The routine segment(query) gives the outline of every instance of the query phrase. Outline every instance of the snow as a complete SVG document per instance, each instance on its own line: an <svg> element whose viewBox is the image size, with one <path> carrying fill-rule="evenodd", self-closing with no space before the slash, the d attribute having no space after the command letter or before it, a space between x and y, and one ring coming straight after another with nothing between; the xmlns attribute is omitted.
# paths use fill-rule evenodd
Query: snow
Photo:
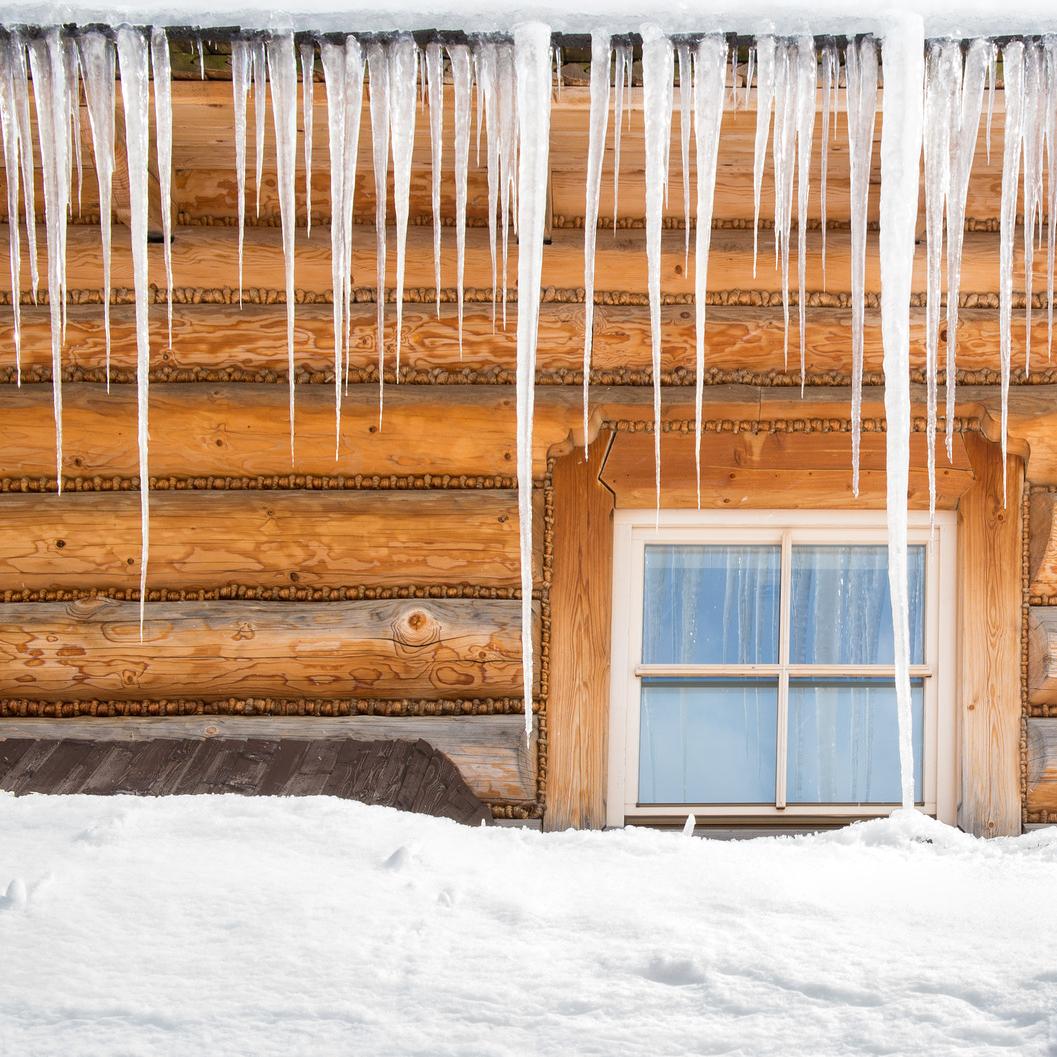
<svg viewBox="0 0 1057 1057"><path fill-rule="evenodd" d="M1053 942L1057 920L1051 885L1057 863L1057 829L986 843L912 814L812 837L726 842L647 830L552 834L495 828L480 829L335 799L54 797L0 795L0 942L6 972L0 995L0 1052L21 1057L214 1054L286 1057L457 1055L494 1056L716 1054L786 1057L1049 1054L1057 1040Z"/></svg>

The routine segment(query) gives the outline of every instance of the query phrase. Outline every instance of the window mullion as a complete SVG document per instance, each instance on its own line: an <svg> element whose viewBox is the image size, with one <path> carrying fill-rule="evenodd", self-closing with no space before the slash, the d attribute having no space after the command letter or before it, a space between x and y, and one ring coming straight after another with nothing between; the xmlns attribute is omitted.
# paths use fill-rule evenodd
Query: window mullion
<svg viewBox="0 0 1057 1057"><path fill-rule="evenodd" d="M791 558L792 536L790 529L785 529L782 536L781 573L779 625L779 678L777 712L775 805L778 810L786 807L786 787L788 744L788 706L791 621Z"/></svg>

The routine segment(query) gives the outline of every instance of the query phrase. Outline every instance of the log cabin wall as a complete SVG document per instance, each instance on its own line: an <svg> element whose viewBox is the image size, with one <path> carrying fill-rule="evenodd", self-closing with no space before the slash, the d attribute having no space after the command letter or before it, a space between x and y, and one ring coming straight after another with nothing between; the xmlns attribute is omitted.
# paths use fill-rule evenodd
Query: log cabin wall
<svg viewBox="0 0 1057 1057"><path fill-rule="evenodd" d="M583 345L583 196L588 114L585 71L571 63L552 120L550 240L544 258L534 456L536 483L534 572L540 658L533 741L521 735L513 326L493 325L485 171L470 160L463 342L456 340L451 88L445 102L442 289L433 284L428 122L417 122L399 385L393 369L391 306L386 327L385 420L380 430L370 125L365 97L358 175L349 381L335 461L327 122L321 84L315 92L311 238L305 237L304 165L298 150L296 461L288 456L284 282L271 120L267 122L259 214L249 167L244 290L237 290L233 129L229 55L211 43L205 83L197 78L197 57L174 51L174 311L172 348L165 344L162 247L151 246L155 330L151 361L152 558L144 645L139 642L134 320L128 235L114 227L111 389L106 393L95 177L87 134L80 211L69 227L69 309L64 359L65 494L56 496L48 308L24 298L22 387L9 360L0 365L0 732L21 732L32 718L119 720L131 738L190 723L201 736L232 735L233 723L297 721L329 736L425 737L450 755L497 817L543 818L548 828L602 824L604 813L612 509L653 504L651 373L643 225L644 157L639 88L633 89L615 209L611 138L606 148L599 240L588 462L583 461L580 392ZM826 274L812 229L807 269L807 398L795 363L786 361L778 277L766 263L770 234L763 223L759 274L753 264L751 177L755 111L725 113L712 242L703 452L708 505L883 506L883 415L876 237L868 255L862 496L850 496L849 167L844 136L830 143ZM997 602L963 645L987 661L965 677L963 731L983 730L970 773L988 776L967 794L969 827L992 834L1056 816L1057 759L1045 674L1046 610L1057 584L1021 583L1021 562L1008 558L1010 521L996 496L999 164L984 165L982 144L969 189L959 352L957 459L938 458L940 506L968 512L982 548L968 592ZM694 354L693 278L686 266L681 196L666 206L663 262L664 504L691 504ZM1010 466L1028 475L1031 555L1053 522L1044 505L1057 482L1056 369L1045 364L1030 377L1015 369L1010 402ZM913 293L912 377L923 381L924 285L922 253ZM913 437L912 505L927 503L922 423ZM1010 668L1008 625L1017 644L1027 603L1032 631ZM672 184L682 182L677 113L673 121ZM14 345L8 314L0 320L0 349ZM1035 315L1035 348L1045 346L1045 312ZM1020 793L1016 784L1016 732L1022 733ZM811 195L810 224L819 227L818 194ZM1009 576L1017 577L1015 611L1009 612ZM128 214L118 185L115 220Z"/></svg>

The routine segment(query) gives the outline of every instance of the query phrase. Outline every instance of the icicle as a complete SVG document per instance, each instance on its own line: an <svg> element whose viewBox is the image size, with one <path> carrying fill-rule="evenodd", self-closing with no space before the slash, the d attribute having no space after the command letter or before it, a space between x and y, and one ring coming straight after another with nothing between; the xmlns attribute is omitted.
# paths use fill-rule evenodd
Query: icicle
<svg viewBox="0 0 1057 1057"><path fill-rule="evenodd" d="M65 262L66 258L66 228L70 193L69 144L69 111L63 39L58 29L53 28L29 42L44 190L48 256L48 281L51 334L53 404L56 434L56 471L58 492L62 490L62 373L61 354L66 292Z"/></svg>
<svg viewBox="0 0 1057 1057"><path fill-rule="evenodd" d="M0 44L0 120L7 191L11 296L14 332L14 349L17 386L21 386L21 256L19 216L20 150L16 113L16 102L12 64L16 62L11 41L5 38Z"/></svg>
<svg viewBox="0 0 1057 1057"><path fill-rule="evenodd" d="M930 526L933 522L935 510L935 444L937 409L937 368L942 289L943 224L950 190L952 134L956 120L962 61L960 45L953 42L933 43L929 48L926 73L923 146L924 150L927 290L926 297L926 360L927 414L926 441L928 473Z"/></svg>
<svg viewBox="0 0 1057 1057"><path fill-rule="evenodd" d="M898 713L902 807L911 810L915 802L912 730L912 703L909 673L909 614L907 568L907 503L909 476L910 406L909 363L909 309L912 287L922 133L922 108L924 33L920 15L899 14L883 42L884 98L881 149L880 240L881 315L885 379L888 570L892 606L895 680Z"/></svg>
<svg viewBox="0 0 1057 1057"><path fill-rule="evenodd" d="M562 48L559 46L555 46L554 51L556 74L557 97L560 102L562 91L564 86L563 59Z"/></svg>
<svg viewBox="0 0 1057 1057"><path fill-rule="evenodd" d="M867 216L876 119L878 68L877 44L872 38L865 38L848 45L845 58L847 122L850 162L851 247L852 336L852 384L851 407L852 447L852 487L854 496L858 498L862 381L863 377Z"/></svg>
<svg viewBox="0 0 1057 1057"><path fill-rule="evenodd" d="M138 445L141 507L140 612L140 639L143 635L149 548L148 399L150 337L148 313L149 290L148 259L148 175L150 131L149 126L149 71L147 38L141 33L127 25L117 31L117 45L127 148L134 285L136 306Z"/></svg>
<svg viewBox="0 0 1057 1057"><path fill-rule="evenodd" d="M518 262L517 364L517 466L519 514L523 684L526 738L531 734L534 679L532 540L533 445L532 441L537 337L547 205L547 182L549 158L551 89L549 70L550 28L540 23L522 23L514 30L514 57L516 69L518 126L520 148L518 186L518 228L520 243Z"/></svg>
<svg viewBox="0 0 1057 1057"><path fill-rule="evenodd" d="M200 74L200 81L206 81L206 75L205 55L203 38L201 33L196 33L196 45L198 54Z"/></svg>
<svg viewBox="0 0 1057 1057"><path fill-rule="evenodd" d="M833 41L827 41L822 47L822 119L820 197L821 258L822 288L826 290L827 196L828 164L829 141L831 132L830 123L836 85L836 49Z"/></svg>
<svg viewBox="0 0 1057 1057"><path fill-rule="evenodd" d="M998 51L996 46L992 44L989 49L987 69L988 93L988 101L985 138L986 158L987 164L990 165L991 155L991 136L997 77L997 65Z"/></svg>
<svg viewBox="0 0 1057 1057"><path fill-rule="evenodd" d="M953 446L956 384L956 354L962 253L968 185L978 138L983 106L984 81L993 46L988 41L976 40L971 45L965 58L959 101L947 217L948 244L947 257L947 333L946 380L946 445L948 460L953 459Z"/></svg>
<svg viewBox="0 0 1057 1057"><path fill-rule="evenodd" d="M255 37L248 41L254 94L255 140L256 215L259 219L263 171L266 118L266 88L267 66L264 38Z"/></svg>
<svg viewBox="0 0 1057 1057"><path fill-rule="evenodd" d="M364 65L364 51L358 40L350 35L345 38L345 100L344 170L342 213L344 253L344 314L345 387L348 392L351 351L352 246L355 186L363 97ZM380 346L379 357L383 353Z"/></svg>
<svg viewBox="0 0 1057 1057"><path fill-rule="evenodd" d="M756 275L758 252L758 237L762 183L774 98L776 47L774 38L769 35L758 38L756 47L757 81L757 104L754 149L753 183L754 187L753 270L754 279ZM775 136L779 135L776 118L775 127ZM776 199L778 193L776 184Z"/></svg>
<svg viewBox="0 0 1057 1057"><path fill-rule="evenodd" d="M1057 37L1047 36L1044 41L1045 111L1044 136L1047 179L1046 202L1047 224L1047 362L1052 359L1053 338L1055 249L1057 251Z"/></svg>
<svg viewBox="0 0 1057 1057"><path fill-rule="evenodd" d="M1038 42L1026 43L1023 126L1023 229L1024 251L1025 331L1025 375L1030 375L1032 308L1035 234L1037 227L1041 231L1043 157L1042 112L1044 89L1043 54Z"/></svg>
<svg viewBox="0 0 1057 1057"><path fill-rule="evenodd" d="M373 161L376 205L375 216L376 242L376 304L379 388L379 427L382 421L384 382L384 311L386 291L386 243L389 137L389 68L384 46L379 43L370 43L367 48L367 61L369 74Z"/></svg>
<svg viewBox="0 0 1057 1057"><path fill-rule="evenodd" d="M755 69L756 51L755 47L749 47L748 53L746 79L744 87L743 102L742 109L746 110L749 108L751 87L753 82Z"/></svg>
<svg viewBox="0 0 1057 1057"><path fill-rule="evenodd" d="M302 119L304 131L303 153L305 173L306 237L311 237L312 217L312 164L314 109L314 85L315 45L311 41L299 44L302 82Z"/></svg>
<svg viewBox="0 0 1057 1057"><path fill-rule="evenodd" d="M720 131L723 116L724 80L727 48L723 36L713 35L699 41L696 54L694 92L694 116L697 182L695 268L696 361L695 368L695 462L697 505L701 507L701 447L708 267Z"/></svg>
<svg viewBox="0 0 1057 1057"><path fill-rule="evenodd" d="M29 103L30 94L28 80L25 42L17 31L10 31L9 37L12 60L11 72L13 77L16 108L15 114L18 130L21 162L23 197L27 230L27 244L30 269L32 298L35 304L38 297L39 277L36 228L34 162L33 142Z"/></svg>
<svg viewBox="0 0 1057 1057"><path fill-rule="evenodd" d="M103 32L89 31L80 37L81 72L83 76L100 202L100 230L102 246L103 302L107 392L110 384L111 328L111 310L112 184L113 180L115 139L115 51L110 41Z"/></svg>
<svg viewBox="0 0 1057 1057"><path fill-rule="evenodd" d="M732 111L736 112L738 108L737 102L738 86L737 82L738 68L738 56L737 45L730 49L730 99Z"/></svg>
<svg viewBox="0 0 1057 1057"><path fill-rule="evenodd" d="M797 83L796 94L797 104L796 131L798 208L798 303L800 354L801 395L803 396L806 377L806 274L808 209L812 150L818 70L815 45L813 37L803 37L798 41L796 54L797 66Z"/></svg>
<svg viewBox="0 0 1057 1057"><path fill-rule="evenodd" d="M244 39L234 38L231 44L231 59L236 167L238 226L238 295L240 308L242 304L245 218L246 151L247 101L251 77L251 65L249 45Z"/></svg>
<svg viewBox="0 0 1057 1057"><path fill-rule="evenodd" d="M294 334L295 312L295 284L294 280L296 216L295 186L297 145L297 61L292 33L286 32L269 37L265 46L271 90L276 152L276 166L283 244L286 302L290 444L291 464L294 464L295 390Z"/></svg>
<svg viewBox="0 0 1057 1057"><path fill-rule="evenodd" d="M472 81L471 55L468 46L459 44L448 47L454 84L455 110L455 165L456 199L457 283L458 342L461 360L463 347L463 321L467 186L470 133L470 112Z"/></svg>
<svg viewBox="0 0 1057 1057"><path fill-rule="evenodd" d="M795 44L781 44L776 52L774 103L774 131L772 143L772 158L775 190L774 235L776 262L780 264L784 330L783 348L785 365L788 366L789 298L789 263L796 139L798 120L797 95L798 85Z"/></svg>
<svg viewBox="0 0 1057 1057"><path fill-rule="evenodd" d="M684 256L684 273L688 268L690 244L691 215L690 194L690 142L692 99L693 89L692 82L690 44L680 43L676 50L678 63L680 123L680 155L681 159L684 212L685 251Z"/></svg>
<svg viewBox="0 0 1057 1057"><path fill-rule="evenodd" d="M489 234L492 294L492 325L494 334L496 323L497 266L497 223L499 167L499 146L497 76L498 47L495 43L484 41L478 44L475 51L475 63L478 86L479 119L482 114L487 130L487 156L486 160Z"/></svg>
<svg viewBox="0 0 1057 1057"><path fill-rule="evenodd" d="M661 371L661 269L663 204L667 180L673 88L673 52L670 40L654 26L645 26L643 30L643 102L645 133L646 175L646 240L648 275L648 292L651 322L651 344L654 409L654 444L656 504L659 518L660 500Z"/></svg>
<svg viewBox="0 0 1057 1057"><path fill-rule="evenodd" d="M595 255L602 171L608 120L609 94L610 36L605 30L596 30L592 35L590 95L590 117L584 229L585 243L584 251L585 327L583 369L583 414L584 460L588 460L589 444L589 399L593 329L595 277Z"/></svg>
<svg viewBox="0 0 1057 1057"><path fill-rule="evenodd" d="M172 127L171 76L168 40L165 30L155 27L152 32L151 49L153 68L158 172L160 189L160 204L162 219L164 260L167 288L167 324L168 346L172 345L172 299L173 283L172 260L172 222L171 199L172 169Z"/></svg>
<svg viewBox="0 0 1057 1057"><path fill-rule="evenodd" d="M507 292L509 233L512 215L516 210L516 187L518 160L517 140L518 136L517 97L514 52L511 44L500 44L498 50L497 75L498 84L499 134L500 201L502 241L502 322L505 330L507 321Z"/></svg>
<svg viewBox="0 0 1057 1057"><path fill-rule="evenodd" d="M1013 256L1018 187L1023 139L1024 65L1024 44L1018 40L1005 45L1002 50L1004 81L1005 116L1000 218L1000 358L1001 380L1001 447L1003 463L1003 502L1006 494L1006 464L1009 380L1011 357L1011 336Z"/></svg>
<svg viewBox="0 0 1057 1057"><path fill-rule="evenodd" d="M426 46L425 55L430 121L432 215L433 221L433 246L436 307L438 319L441 311L441 243L442 227L441 204L441 187L443 144L443 49L439 43L433 42Z"/></svg>
<svg viewBox="0 0 1057 1057"><path fill-rule="evenodd" d="M613 148L614 154L613 169L614 189L613 193L614 203L613 224L614 238L618 229L619 209L619 186L622 122L624 108L625 80L628 67L627 56L630 49L628 44L619 44L614 49L614 59ZM630 80L626 85L630 91Z"/></svg>
<svg viewBox="0 0 1057 1057"><path fill-rule="evenodd" d="M82 213L83 168L79 92L79 60L76 40L72 36L65 39L66 55L67 96L70 109L69 125L71 141L71 155L77 176L77 212L79 217ZM72 201L70 208L72 214Z"/></svg>
<svg viewBox="0 0 1057 1057"><path fill-rule="evenodd" d="M413 149L415 133L418 54L413 37L409 34L401 34L388 45L390 115L389 122L391 136L394 177L394 209L396 224L396 264L395 287L396 310L395 363L396 378L399 383L404 277Z"/></svg>

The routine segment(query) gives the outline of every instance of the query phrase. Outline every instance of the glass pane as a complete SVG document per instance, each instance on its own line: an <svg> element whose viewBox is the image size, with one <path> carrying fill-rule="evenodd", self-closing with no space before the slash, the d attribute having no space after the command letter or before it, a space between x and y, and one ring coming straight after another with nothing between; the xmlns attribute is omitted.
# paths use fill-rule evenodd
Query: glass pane
<svg viewBox="0 0 1057 1057"><path fill-rule="evenodd" d="M648 545L645 550L645 568L642 661L647 664L740 664L777 662L781 551L779 546Z"/></svg>
<svg viewBox="0 0 1057 1057"><path fill-rule="evenodd" d="M792 804L829 803L867 804L900 802L901 796L895 687L892 681L847 678L826 680L794 680L789 683L787 801ZM912 682L913 733L915 770L915 801L922 801L923 683L919 680Z"/></svg>
<svg viewBox="0 0 1057 1057"><path fill-rule="evenodd" d="M795 664L894 664L891 607L886 546L863 546L797 545L792 548L792 599L790 661ZM918 545L909 547L908 570L910 613L910 659L913 664L924 663L925 547Z"/></svg>
<svg viewBox="0 0 1057 1057"><path fill-rule="evenodd" d="M643 804L680 803L774 803L775 791L777 682L752 680L650 681L643 683L639 751L639 802Z"/></svg>

